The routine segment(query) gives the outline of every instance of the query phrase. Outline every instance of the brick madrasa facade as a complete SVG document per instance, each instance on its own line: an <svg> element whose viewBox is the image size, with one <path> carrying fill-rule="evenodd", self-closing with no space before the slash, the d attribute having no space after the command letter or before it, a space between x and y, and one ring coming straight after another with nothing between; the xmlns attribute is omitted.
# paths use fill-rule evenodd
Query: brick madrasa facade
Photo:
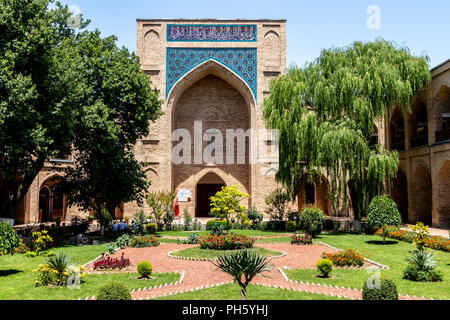
<svg viewBox="0 0 450 320"><path fill-rule="evenodd" d="M137 19L137 54L140 58L143 70L151 79L153 88L158 89L163 105L164 115L150 126L150 134L136 144L134 151L137 159L147 163L146 175L153 182L149 191L173 191L177 193L181 212L188 210L193 217L207 218L209 209L208 198L225 185L236 185L251 197L242 203L248 207L255 206L262 212L265 206L264 197L278 186L274 179L278 164L275 135L265 128L263 116L263 102L270 94L269 81L286 71L286 20L235 20ZM400 169L390 194L397 203L405 222L424 221L434 226L449 227L450 219L450 60L432 69L432 81L422 95L415 99L413 115L405 114L396 109L390 117L377 124L378 133L375 137L381 145L400 151ZM64 195L53 194L54 177L60 173L54 172L49 161L33 183L18 212L16 224L61 220L66 221L77 215L85 217L89 215L75 207L68 207ZM300 191L297 203L292 205L292 210L300 210L307 202L319 206L327 215L352 222L354 214L351 206L334 213L327 197L329 187L326 176L321 176L322 183L315 183ZM226 147L235 137L227 135L227 130L246 133L244 147L233 146L231 156ZM140 209L135 203L126 203L116 210L116 217L131 217ZM174 155L172 150L183 141L190 147ZM227 153L222 157L217 152L221 144L217 145L217 137L223 137L222 148ZM201 156L211 142L216 142L216 149L208 151L209 158ZM64 166L72 164L69 160L55 160ZM173 160L177 156L189 161L181 163ZM191 140L186 142L180 137L187 134ZM143 211L150 213L149 208L144 205Z"/></svg>

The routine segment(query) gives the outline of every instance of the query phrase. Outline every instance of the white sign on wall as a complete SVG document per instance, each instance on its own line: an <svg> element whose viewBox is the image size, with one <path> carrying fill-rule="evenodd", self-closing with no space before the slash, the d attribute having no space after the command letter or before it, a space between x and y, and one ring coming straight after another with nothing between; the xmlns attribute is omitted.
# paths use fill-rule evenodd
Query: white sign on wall
<svg viewBox="0 0 450 320"><path fill-rule="evenodd" d="M191 190L187 189L179 189L177 195L178 202L190 202L192 198L192 195Z"/></svg>

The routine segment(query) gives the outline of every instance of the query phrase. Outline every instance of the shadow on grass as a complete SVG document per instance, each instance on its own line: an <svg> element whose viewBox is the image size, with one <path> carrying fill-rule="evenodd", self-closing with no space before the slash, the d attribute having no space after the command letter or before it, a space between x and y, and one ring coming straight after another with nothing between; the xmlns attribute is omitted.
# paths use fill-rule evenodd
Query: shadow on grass
<svg viewBox="0 0 450 320"><path fill-rule="evenodd" d="M369 240L371 241L366 241L367 244L382 245L392 245L400 243L398 242L400 241L390 240L386 240L384 244L382 240Z"/></svg>
<svg viewBox="0 0 450 320"><path fill-rule="evenodd" d="M23 271L15 269L9 269L5 270L0 270L0 277L5 277L20 273L24 272Z"/></svg>

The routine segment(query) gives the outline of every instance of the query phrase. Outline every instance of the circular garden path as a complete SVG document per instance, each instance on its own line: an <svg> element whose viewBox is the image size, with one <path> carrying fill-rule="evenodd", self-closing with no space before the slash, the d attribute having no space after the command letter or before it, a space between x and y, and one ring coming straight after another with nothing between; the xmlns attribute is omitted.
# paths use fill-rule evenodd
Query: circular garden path
<svg viewBox="0 0 450 320"><path fill-rule="evenodd" d="M132 291L132 298L138 300L147 299L202 289L231 282L232 277L217 269L211 261L194 261L170 258L169 252L195 247L197 245L184 245L163 243L156 247L146 248L127 248L116 252L113 256L118 257L124 252L126 258L130 259L131 265L128 272L134 272L138 263L143 260L149 261L153 267L153 271L157 273L184 272L184 278L182 282L175 285L142 290ZM332 248L319 244L315 244L306 246L287 243L259 243L254 246L286 253L284 257L271 259L271 272L265 274L271 278L261 277L255 277L253 284L327 295L338 296L353 299L362 299L362 292L355 289L333 287L315 284L300 283L289 281L285 278L282 270L287 267L295 269L306 268L315 268L315 263L320 259L323 252L334 252ZM400 296L401 300L421 299L410 297ZM93 273L92 265L88 265L87 271ZM146 287L144 280L142 288ZM366 266L371 266L366 261Z"/></svg>

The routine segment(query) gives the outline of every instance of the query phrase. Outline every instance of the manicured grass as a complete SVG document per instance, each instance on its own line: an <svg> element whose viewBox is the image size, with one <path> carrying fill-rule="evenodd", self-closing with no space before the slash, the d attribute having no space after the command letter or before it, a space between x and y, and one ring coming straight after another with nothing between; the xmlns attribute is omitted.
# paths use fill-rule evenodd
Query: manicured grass
<svg viewBox="0 0 450 320"><path fill-rule="evenodd" d="M288 232L282 231L272 231L250 230L242 230L234 229L230 231L233 233L245 235L251 237L270 236L274 236L282 234L286 234ZM161 231L156 234L159 236L164 236L183 237L187 237L192 234L196 233L200 236L206 235L210 233L210 231Z"/></svg>
<svg viewBox="0 0 450 320"><path fill-rule="evenodd" d="M178 251L172 253L173 256L189 258L204 259L204 258L209 259L215 259L225 254L232 252L239 251L237 250L214 250L202 249L199 247L190 248ZM283 254L280 252L274 251L256 247L250 250L267 257L277 256Z"/></svg>
<svg viewBox="0 0 450 320"><path fill-rule="evenodd" d="M247 289L247 299L250 300L345 300L344 298L340 298L317 294L314 294L283 289L270 288L256 285L250 285ZM198 291L185 293L159 298L154 300L241 300L240 287L236 284L228 284L221 286L205 289Z"/></svg>
<svg viewBox="0 0 450 320"><path fill-rule="evenodd" d="M179 274L172 273L168 274L167 273L155 274L153 280L137 280L138 274L89 274L85 277L80 289L70 289L66 287L57 288L47 287L34 287L34 281L35 275L31 272L38 267L38 265L44 263L47 258L43 257L29 258L17 254L13 256L0 256L0 300L63 300L83 298L90 296L96 295L100 287L110 281L119 282L123 282L130 290L175 282L179 279ZM65 246L52 249L56 254L63 252L72 257L74 263L82 264L86 263L100 255L102 252L106 252L105 246L87 246L83 247L71 246Z"/></svg>
<svg viewBox="0 0 450 320"><path fill-rule="evenodd" d="M411 244L391 239L387 239L387 244L383 245L381 236L360 234L342 233L321 234L317 239L333 246L343 249L351 248L363 253L366 257L390 267L390 270L381 270L381 274L385 275L393 280L396 284L400 294L405 295L430 297L436 299L450 299L450 253L429 249L434 254L437 261L437 268L443 272L444 276L444 281L440 282L414 282L402 279L403 271L407 267L407 262L405 259L411 251L415 250L415 246ZM367 270L333 270L331 275L337 277L333 279L326 279L315 277L319 273L314 270L286 270L286 273L291 279L299 281L321 283L361 289L365 280L370 276Z"/></svg>

